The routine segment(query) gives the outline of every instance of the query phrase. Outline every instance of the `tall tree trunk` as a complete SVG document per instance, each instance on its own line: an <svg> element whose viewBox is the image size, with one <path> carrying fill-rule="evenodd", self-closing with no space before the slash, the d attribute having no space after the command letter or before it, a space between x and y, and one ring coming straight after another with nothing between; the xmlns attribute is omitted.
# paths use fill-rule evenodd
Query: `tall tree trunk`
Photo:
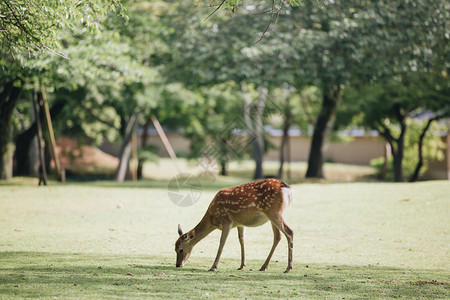
<svg viewBox="0 0 450 300"><path fill-rule="evenodd" d="M2 90L0 94L0 180L5 179L12 179L12 162L11 158L12 148L11 139L12 131L11 122L12 114L19 97L21 90L20 88L14 86L15 80L11 80L4 85Z"/></svg>
<svg viewBox="0 0 450 300"><path fill-rule="evenodd" d="M254 155L255 165L255 169L253 177L254 179L263 178L263 170L262 166L264 153L264 137L263 114L268 94L268 89L264 87L258 88L259 96L257 101L254 105L249 97L244 98L245 102L244 111L244 118L249 134L253 140Z"/></svg>
<svg viewBox="0 0 450 300"><path fill-rule="evenodd" d="M125 131L123 136L123 140L120 152L119 159L119 165L116 171L115 180L119 182L123 182L129 169L129 163L131 156L132 147L131 143L131 139L132 135L135 130L138 123L138 116L137 112L130 117L127 123Z"/></svg>
<svg viewBox="0 0 450 300"><path fill-rule="evenodd" d="M325 91L323 95L323 100L320 112L316 122L312 138L308 162L308 168L306 174L306 178L324 178L323 171L324 153L328 144L329 139L334 123L340 98L341 98L341 87L335 84L330 91Z"/></svg>

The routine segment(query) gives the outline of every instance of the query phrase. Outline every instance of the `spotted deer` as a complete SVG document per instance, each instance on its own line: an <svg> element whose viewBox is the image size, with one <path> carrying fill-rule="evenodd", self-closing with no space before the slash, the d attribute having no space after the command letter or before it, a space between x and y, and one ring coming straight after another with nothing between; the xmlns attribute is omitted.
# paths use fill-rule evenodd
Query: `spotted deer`
<svg viewBox="0 0 450 300"><path fill-rule="evenodd" d="M217 268L222 251L229 233L232 228L237 227L238 235L241 251L241 264L239 269L243 269L245 265L244 236L244 228L261 226L268 221L272 222L272 226L274 237L272 247L266 260L259 271L264 271L268 266L272 256L281 238L281 232L286 236L288 244L288 263L285 273L288 273L292 269L293 261L293 231L285 222L283 218L283 213L285 209L292 201L292 190L287 184L279 180L273 179L260 180L220 190L215 196L202 219L195 228L183 234L180 224L178 228L179 237L175 244L175 249L177 256L176 263L176 267L183 267L186 261L190 256L194 246L209 234L216 229L222 230L219 246L215 260L209 271L212 271Z"/></svg>

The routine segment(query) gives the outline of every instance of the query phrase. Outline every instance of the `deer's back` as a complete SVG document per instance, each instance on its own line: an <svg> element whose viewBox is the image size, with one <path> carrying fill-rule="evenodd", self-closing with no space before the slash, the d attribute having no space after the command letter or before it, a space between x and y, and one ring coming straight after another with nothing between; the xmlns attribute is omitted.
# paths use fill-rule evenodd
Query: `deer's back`
<svg viewBox="0 0 450 300"><path fill-rule="evenodd" d="M252 182L220 190L216 195L209 208L209 212L211 215L212 223L220 228L221 219L227 219L232 221L234 226L260 226L268 221L266 214L270 211L283 211L285 207L289 204L290 196L285 193L290 193L290 187L282 181L274 179L268 179L259 181Z"/></svg>

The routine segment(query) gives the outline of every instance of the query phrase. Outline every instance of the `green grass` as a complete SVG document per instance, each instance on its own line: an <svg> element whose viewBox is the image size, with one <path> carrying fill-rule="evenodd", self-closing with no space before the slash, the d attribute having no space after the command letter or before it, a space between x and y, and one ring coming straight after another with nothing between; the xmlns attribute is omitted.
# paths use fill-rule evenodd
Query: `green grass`
<svg viewBox="0 0 450 300"><path fill-rule="evenodd" d="M448 182L440 181L409 184L378 183L300 184L294 186L294 203L285 213L286 222L295 230L294 269L290 274L283 274L286 264L287 248L285 238L281 241L266 273L258 271L270 249L272 238L270 224L248 229L246 235L247 269L239 272L239 246L235 229L229 237L217 272L207 272L216 254L220 232L215 231L196 246L185 268L175 269L174 243L177 237L176 228L179 222L186 231L193 227L200 219L218 187L240 180L219 178L213 183L206 183L198 204L187 208L180 208L170 203L164 182L145 181L128 185L119 185L109 182L58 185L54 183L46 187L31 186L16 180L10 185L0 185L0 298L95 298L250 298L370 299L403 298L449 298L450 270L448 230L449 226L450 186Z"/></svg>

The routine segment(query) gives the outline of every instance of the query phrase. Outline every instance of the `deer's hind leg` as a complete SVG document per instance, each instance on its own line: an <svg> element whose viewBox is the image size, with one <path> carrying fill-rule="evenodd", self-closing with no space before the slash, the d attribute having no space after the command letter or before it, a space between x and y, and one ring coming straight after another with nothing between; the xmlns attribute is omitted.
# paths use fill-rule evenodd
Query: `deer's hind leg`
<svg viewBox="0 0 450 300"><path fill-rule="evenodd" d="M293 264L293 241L294 233L292 229L287 225L282 216L283 215L276 214L272 214L269 212L265 213L269 219L272 223L272 226L274 226L285 235L287 240L288 246L288 265L285 271L285 273L291 272L289 271L292 270ZM268 264L268 263L267 259L266 262L261 269L265 266L266 268ZM272 251L269 255L268 260L270 260L272 253L273 255ZM274 229L274 233L275 235L275 231ZM275 242L275 238L274 236L274 240ZM273 248L272 250L274 250L274 246Z"/></svg>
<svg viewBox="0 0 450 300"><path fill-rule="evenodd" d="M260 271L262 271L266 270L268 266L274 252L281 238L280 230L272 223L272 227L274 235L273 244L269 254L266 260L260 269Z"/></svg>

